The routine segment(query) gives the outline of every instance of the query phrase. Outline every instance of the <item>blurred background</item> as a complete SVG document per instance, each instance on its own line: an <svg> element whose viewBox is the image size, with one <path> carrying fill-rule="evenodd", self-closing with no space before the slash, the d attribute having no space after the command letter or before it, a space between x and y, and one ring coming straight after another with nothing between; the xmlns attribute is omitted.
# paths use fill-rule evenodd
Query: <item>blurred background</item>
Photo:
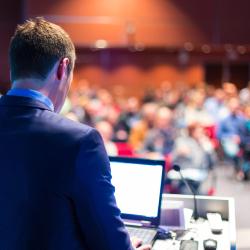
<svg viewBox="0 0 250 250"><path fill-rule="evenodd" d="M186 189L171 170L173 164L179 164L197 193L206 195L233 196L236 201L236 214L238 249L250 249L250 242L247 238L250 234L250 218L248 214L250 203L248 199L250 188L249 180L250 174L250 31L249 12L250 2L246 0L235 1L231 0L117 0L45 0L41 1L29 0L10 0L1 2L0 15L0 91L3 95L10 87L8 63L8 44L17 24L29 18L41 16L63 27L70 35L76 46L77 56L74 79L71 90L61 113L69 118L97 128L103 137L108 154L115 155L165 159L167 174L165 192L176 193L188 193Z"/></svg>

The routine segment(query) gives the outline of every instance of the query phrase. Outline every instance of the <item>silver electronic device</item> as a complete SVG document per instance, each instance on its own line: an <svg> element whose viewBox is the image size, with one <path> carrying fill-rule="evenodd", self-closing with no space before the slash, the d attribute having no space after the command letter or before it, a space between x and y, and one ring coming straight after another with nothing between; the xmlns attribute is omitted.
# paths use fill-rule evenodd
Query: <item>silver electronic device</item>
<svg viewBox="0 0 250 250"><path fill-rule="evenodd" d="M157 235L157 231L160 221L161 202L164 183L165 166L165 162L160 160L152 160L137 158L114 157L110 157L110 162L112 178L111 181L115 188L115 196L118 206L121 211L121 216L131 237L136 236L134 237L142 238L144 244L152 244Z"/></svg>

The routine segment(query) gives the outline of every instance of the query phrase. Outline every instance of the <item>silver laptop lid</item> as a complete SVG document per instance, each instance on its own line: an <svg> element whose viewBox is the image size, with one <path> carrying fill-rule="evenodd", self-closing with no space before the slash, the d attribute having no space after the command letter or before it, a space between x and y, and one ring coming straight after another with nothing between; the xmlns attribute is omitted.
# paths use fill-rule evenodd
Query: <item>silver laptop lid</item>
<svg viewBox="0 0 250 250"><path fill-rule="evenodd" d="M115 188L115 195L117 204L121 211L121 215L123 219L140 221L153 226L159 226L161 202L164 180L164 170L165 162L163 161L134 158L110 157L110 162L112 177L111 181Z"/></svg>

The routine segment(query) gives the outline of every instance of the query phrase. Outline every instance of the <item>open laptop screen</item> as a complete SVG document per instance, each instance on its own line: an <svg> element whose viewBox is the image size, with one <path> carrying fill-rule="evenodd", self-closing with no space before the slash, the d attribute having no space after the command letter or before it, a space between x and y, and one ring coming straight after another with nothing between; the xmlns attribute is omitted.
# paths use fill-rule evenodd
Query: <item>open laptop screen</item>
<svg viewBox="0 0 250 250"><path fill-rule="evenodd" d="M120 208L122 214L130 215L135 217L138 216L142 217L155 218L159 215L159 211L161 199L163 180L164 166L164 162L162 161L149 160L145 159L132 158L110 157L110 161L112 177L111 183L115 186L115 195L118 207Z"/></svg>

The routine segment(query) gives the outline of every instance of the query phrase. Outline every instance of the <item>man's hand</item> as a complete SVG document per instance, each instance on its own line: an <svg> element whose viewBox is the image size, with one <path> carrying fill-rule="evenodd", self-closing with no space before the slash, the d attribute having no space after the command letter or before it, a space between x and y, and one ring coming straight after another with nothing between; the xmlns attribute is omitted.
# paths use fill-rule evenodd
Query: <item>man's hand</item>
<svg viewBox="0 0 250 250"><path fill-rule="evenodd" d="M151 250L151 245L142 245L141 246L142 242L140 239L136 238L131 238L131 241L134 248L136 248L136 250Z"/></svg>

